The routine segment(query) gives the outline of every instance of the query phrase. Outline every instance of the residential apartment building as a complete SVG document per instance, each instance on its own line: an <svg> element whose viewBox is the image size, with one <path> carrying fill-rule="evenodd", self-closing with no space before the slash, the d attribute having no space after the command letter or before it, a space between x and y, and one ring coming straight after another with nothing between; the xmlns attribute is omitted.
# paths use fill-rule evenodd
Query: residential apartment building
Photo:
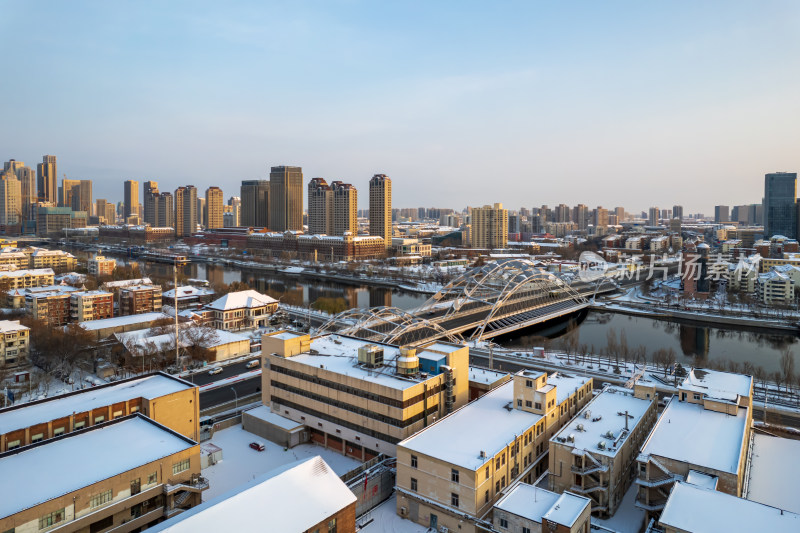
<svg viewBox="0 0 800 533"><path fill-rule="evenodd" d="M206 191L206 227L210 229L219 228L223 228L223 213L224 199L223 191L218 187L209 187Z"/></svg>
<svg viewBox="0 0 800 533"><path fill-rule="evenodd" d="M307 426L312 441L364 461L380 454L394 455L399 442L468 402L468 347L439 342L417 349L381 344L339 335L325 335L312 338L308 335L284 331L279 333L265 334L262 338L262 400L273 412Z"/></svg>
<svg viewBox="0 0 800 533"><path fill-rule="evenodd" d="M175 228L175 204L173 195L169 192L163 192L159 194L156 203L156 222L155 226L159 228Z"/></svg>
<svg viewBox="0 0 800 533"><path fill-rule="evenodd" d="M5 173L0 176L0 226L14 226L22 222L22 204L21 183L14 173Z"/></svg>
<svg viewBox="0 0 800 533"><path fill-rule="evenodd" d="M496 203L492 206L486 205L480 208L472 208L472 238L471 247L482 249L497 249L506 248L508 244L508 212L501 203Z"/></svg>
<svg viewBox="0 0 800 533"><path fill-rule="evenodd" d="M75 256L62 250L52 250L41 248L33 248L30 256L31 261L29 266L35 269L51 268L55 270L71 270L75 268L77 263Z"/></svg>
<svg viewBox="0 0 800 533"><path fill-rule="evenodd" d="M16 320L0 320L0 363L7 368L14 368L28 364L29 354L29 328L21 324Z"/></svg>
<svg viewBox="0 0 800 533"><path fill-rule="evenodd" d="M385 256L386 248L383 238L375 236L353 235L334 236L326 235L305 235L294 232L278 233L253 233L247 236L246 244L247 248L262 250L271 255L277 257L285 255L296 258L310 260L347 261L380 258Z"/></svg>
<svg viewBox="0 0 800 533"><path fill-rule="evenodd" d="M116 266L116 260L112 258L108 258L100 255L96 255L89 259L87 264L88 272L91 275L102 277L111 276Z"/></svg>
<svg viewBox="0 0 800 533"><path fill-rule="evenodd" d="M269 185L269 227L272 231L283 232L288 230L301 231L303 227L303 176L301 167L285 166L271 167Z"/></svg>
<svg viewBox="0 0 800 533"><path fill-rule="evenodd" d="M205 309L213 311L212 328L228 331L236 331L244 329L254 329L266 326L270 317L277 309L279 304L277 300L253 290L246 290L229 293L206 305Z"/></svg>
<svg viewBox="0 0 800 533"><path fill-rule="evenodd" d="M550 489L556 492L568 491L588 497L592 503L592 513L604 517L614 515L635 476L635 462L641 445L657 418L657 399L654 386L642 386L637 384L634 390L618 387L608 386L579 412L560 432L550 439L549 469L550 473Z"/></svg>
<svg viewBox="0 0 800 533"><path fill-rule="evenodd" d="M755 281L756 297L763 303L768 306L779 305L789 305L793 303L795 290L795 283L791 277L787 274L778 270L774 269L766 273L758 275Z"/></svg>
<svg viewBox="0 0 800 533"><path fill-rule="evenodd" d="M105 199L99 199L94 203L96 204L95 209L97 217L102 217L103 221L100 223L109 224L115 224L116 220L116 210L114 204L109 202Z"/></svg>
<svg viewBox="0 0 800 533"><path fill-rule="evenodd" d="M16 289L48 286L54 284L54 272L52 268L43 268L41 269L15 270L11 271L0 271L0 288L6 291Z"/></svg>
<svg viewBox="0 0 800 533"><path fill-rule="evenodd" d="M176 289L171 289L162 293L162 304L180 310L196 308L208 303L212 300L215 293L212 289L203 287L185 286L180 286Z"/></svg>
<svg viewBox="0 0 800 533"><path fill-rule="evenodd" d="M136 377L35 401L20 404L0 409L0 452L11 450L136 413L142 414L192 440L199 440L199 393L197 387L186 381L160 372L141 377Z"/></svg>
<svg viewBox="0 0 800 533"><path fill-rule="evenodd" d="M0 454L0 474L7 485L19 487L14 498L5 498L0 509L0 527L4 531L112 531L129 532L138 531L200 503L202 493L209 485L200 475L200 448L197 442L135 413L99 426L87 428ZM30 479L47 479L47 483L37 483L35 490L30 490Z"/></svg>
<svg viewBox="0 0 800 533"><path fill-rule="evenodd" d="M139 182L136 180L126 180L124 183L124 209L123 218L127 220L128 217L140 215L139 192Z"/></svg>
<svg viewBox="0 0 800 533"><path fill-rule="evenodd" d="M555 374L549 377L544 372L520 371L512 379L398 444L396 488L398 514L424 526L468 533L477 531L482 519L517 481L532 483L547 470L548 438L577 411L591 399L592 379Z"/></svg>
<svg viewBox="0 0 800 533"><path fill-rule="evenodd" d="M31 292L25 296L26 306L29 312L34 319L45 322L51 326L63 326L70 322L71 316L70 293L73 291L63 291L56 289L54 290Z"/></svg>
<svg viewBox="0 0 800 533"><path fill-rule="evenodd" d="M387 176L383 174L376 174L370 179L369 186L369 235L382 237L385 249L390 247L393 233L392 218L392 180Z"/></svg>
<svg viewBox="0 0 800 533"><path fill-rule="evenodd" d="M189 236L197 230L198 219L197 206L197 189L191 185L177 188L174 195L175 211L175 236L180 237Z"/></svg>
<svg viewBox="0 0 800 533"><path fill-rule="evenodd" d="M197 221L199 225L205 228L207 224L206 198L198 195L197 202Z"/></svg>
<svg viewBox="0 0 800 533"><path fill-rule="evenodd" d="M98 290L91 291L78 291L70 293L70 322L81 322L93 320L104 319L113 317L114 306L112 293Z"/></svg>
<svg viewBox="0 0 800 533"><path fill-rule="evenodd" d="M93 214L93 185L91 180L76 180L78 181L77 185L72 188L72 193L69 204L65 207L70 207L73 211L80 212L86 212L88 216Z"/></svg>
<svg viewBox="0 0 800 533"><path fill-rule="evenodd" d="M492 519L495 531L514 533L556 531L567 533L589 533L591 525L591 502L588 498L568 492L561 494L548 491L522 482L513 488L495 504Z"/></svg>
<svg viewBox="0 0 800 533"><path fill-rule="evenodd" d="M162 306L162 290L160 286L154 285L145 284L141 285L128 286L120 289L119 294L119 307L120 315L130 315L160 311Z"/></svg>
<svg viewBox="0 0 800 533"><path fill-rule="evenodd" d="M269 225L270 187L270 182L266 180L246 180L242 182L240 191L241 203L241 225L247 227L252 227L265 228Z"/></svg>
<svg viewBox="0 0 800 533"><path fill-rule="evenodd" d="M143 203L142 220L144 224L148 224L152 226L158 226L158 207L159 187L157 182L150 180L144 182L143 191Z"/></svg>
<svg viewBox="0 0 800 533"><path fill-rule="evenodd" d="M334 211L333 200L333 192L331 188L323 178L313 178L308 185L308 233L314 235L333 235L333 215Z"/></svg>
<svg viewBox="0 0 800 533"><path fill-rule="evenodd" d="M357 202L357 189L350 184L344 183L340 181L334 181L331 185L333 200L332 235L340 236L348 234L356 236L358 232L357 213L358 209Z"/></svg>

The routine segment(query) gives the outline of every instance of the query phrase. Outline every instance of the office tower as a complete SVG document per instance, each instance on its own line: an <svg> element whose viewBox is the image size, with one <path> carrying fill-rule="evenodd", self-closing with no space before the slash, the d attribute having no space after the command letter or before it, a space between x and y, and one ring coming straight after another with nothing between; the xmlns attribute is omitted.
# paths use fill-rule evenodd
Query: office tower
<svg viewBox="0 0 800 533"><path fill-rule="evenodd" d="M223 206L224 202L223 195L223 191L218 187L212 186L207 189L205 201L207 214L206 219L206 227L210 229L223 227Z"/></svg>
<svg viewBox="0 0 800 533"><path fill-rule="evenodd" d="M578 227L578 229L583 230L587 229L589 222L589 216L588 207L583 204L578 204L573 210L573 214L572 221L575 222Z"/></svg>
<svg viewBox="0 0 800 533"><path fill-rule="evenodd" d="M43 162L37 165L37 195L39 200L43 202L50 202L54 204L57 202L57 169L56 156L46 155L43 158Z"/></svg>
<svg viewBox="0 0 800 533"><path fill-rule="evenodd" d="M717 205L719 206L715 206L715 222L718 223L730 222L729 206L721 205Z"/></svg>
<svg viewBox="0 0 800 533"><path fill-rule="evenodd" d="M617 218L617 224L622 224L622 222L626 220L624 207L615 207L615 214Z"/></svg>
<svg viewBox="0 0 800 533"><path fill-rule="evenodd" d="M72 203L73 190L79 186L81 180L63 178L61 187L58 188L58 207L71 207Z"/></svg>
<svg viewBox="0 0 800 533"><path fill-rule="evenodd" d="M68 192L65 192L65 203L64 207L69 207L74 211L82 211L86 213L87 217L93 214L92 211L92 180L78 180L77 184L71 187ZM66 204L67 199L69 199L69 204Z"/></svg>
<svg viewBox="0 0 800 533"><path fill-rule="evenodd" d="M240 197L231 196L228 201L228 205L231 206L231 211L232 215L231 220L231 227L237 227L241 226L241 201Z"/></svg>
<svg viewBox="0 0 800 533"><path fill-rule="evenodd" d="M158 203L159 191L158 182L150 180L144 182L143 191L143 222L152 226L157 226L158 214Z"/></svg>
<svg viewBox="0 0 800 533"><path fill-rule="evenodd" d="M392 200L392 183L390 178L382 174L376 174L370 179L369 186L369 231L370 235L379 236L383 237L385 246L387 249L391 246L392 230L391 214L392 210L391 204Z"/></svg>
<svg viewBox="0 0 800 533"><path fill-rule="evenodd" d="M130 216L135 215L139 215L139 182L135 180L126 180L124 183L124 218L126 219Z"/></svg>
<svg viewBox="0 0 800 533"><path fill-rule="evenodd" d="M330 185L333 192L333 235L341 236L348 232L353 236L357 235L358 228L357 221L357 189L350 184L344 183L340 181L335 181Z"/></svg>
<svg viewBox="0 0 800 533"><path fill-rule="evenodd" d="M269 227L272 231L281 232L289 230L303 230L303 176L301 167L283 166L271 167L270 175L269 198Z"/></svg>
<svg viewBox="0 0 800 533"><path fill-rule="evenodd" d="M649 209L648 220L648 226L657 226L659 221L659 207L652 207Z"/></svg>
<svg viewBox="0 0 800 533"><path fill-rule="evenodd" d="M0 225L5 226L13 226L21 223L21 183L14 172L4 172L0 179Z"/></svg>
<svg viewBox="0 0 800 533"><path fill-rule="evenodd" d="M496 203L492 206L486 205L480 208L472 208L472 230L473 240L472 247L482 249L501 249L507 247L508 237L508 212L503 207L501 203Z"/></svg>
<svg viewBox="0 0 800 533"><path fill-rule="evenodd" d="M240 193L241 199L241 225L247 227L267 227L269 220L269 216L270 182L266 180L247 180L242 181Z"/></svg>
<svg viewBox="0 0 800 533"><path fill-rule="evenodd" d="M678 205L674 205L672 211L672 218L683 219L683 206Z"/></svg>
<svg viewBox="0 0 800 533"><path fill-rule="evenodd" d="M33 204L37 202L36 179L36 174L30 167L26 166L24 162L12 159L4 163L4 173L12 171L20 182L21 189L20 198L20 208L22 221L32 220L35 219L33 211Z"/></svg>
<svg viewBox="0 0 800 533"><path fill-rule="evenodd" d="M177 188L174 195L175 213L175 222L176 236L180 237L192 235L196 231L198 222L197 211L197 189L191 185Z"/></svg>
<svg viewBox="0 0 800 533"><path fill-rule="evenodd" d="M570 213L570 209L566 204L560 204L556 206L554 212L555 222L559 223L570 222L571 220Z"/></svg>
<svg viewBox="0 0 800 533"><path fill-rule="evenodd" d="M155 226L160 227L175 227L175 208L173 195L169 192L162 192L157 199L157 217Z"/></svg>
<svg viewBox="0 0 800 533"><path fill-rule="evenodd" d="M609 225L609 214L608 210L600 206L598 206L595 211L595 226L600 227L604 227Z"/></svg>
<svg viewBox="0 0 800 533"><path fill-rule="evenodd" d="M207 222L206 199L203 197L197 197L197 220L200 225L207 228Z"/></svg>
<svg viewBox="0 0 800 533"><path fill-rule="evenodd" d="M109 202L105 199L96 199L96 216L105 218L105 224L110 225L114 225L116 221L116 212L114 204Z"/></svg>
<svg viewBox="0 0 800 533"><path fill-rule="evenodd" d="M334 211L333 200L333 191L324 178L313 178L308 185L308 230L309 234L320 234L333 235L333 215Z"/></svg>
<svg viewBox="0 0 800 533"><path fill-rule="evenodd" d="M793 239L797 239L797 173L778 172L765 174L765 192L763 206L764 233L766 238L776 235L783 235Z"/></svg>

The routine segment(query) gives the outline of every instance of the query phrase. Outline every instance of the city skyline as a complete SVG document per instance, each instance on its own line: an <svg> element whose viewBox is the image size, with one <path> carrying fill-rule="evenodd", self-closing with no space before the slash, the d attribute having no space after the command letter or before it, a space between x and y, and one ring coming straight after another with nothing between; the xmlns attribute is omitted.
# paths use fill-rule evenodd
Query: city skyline
<svg viewBox="0 0 800 533"><path fill-rule="evenodd" d="M748 204L760 200L764 173L798 170L795 92L799 42L795 35L800 6L782 1L765 4L728 3L722 12L712 4L634 5L621 10L581 2L578 7L517 4L502 11L459 6L459 17L452 17L454 4L381 6L355 3L316 6L207 5L188 15L180 6L50 3L44 17L26 3L8 4L4 28L19 79L33 79L47 71L64 90L29 83L5 84L0 94L8 104L7 121L16 125L0 136L8 158L36 165L45 153L59 156L60 178L93 179L96 197L118 199L117 181L157 179L167 191L192 182L200 191L221 181L266 179L271 165L302 165L305 176L341 180L364 190L369 176L385 172L399 184L394 205L415 206L416 191L424 186L431 204L457 208L491 202L552 205L561 201L624 205L646 210L649 205L682 203L687 211L709 213L715 204ZM491 175L496 197L483 199L473 192ZM91 26L96 31L74 33L74 26ZM290 83L269 83L277 74ZM580 38L565 38L563 27Z"/></svg>

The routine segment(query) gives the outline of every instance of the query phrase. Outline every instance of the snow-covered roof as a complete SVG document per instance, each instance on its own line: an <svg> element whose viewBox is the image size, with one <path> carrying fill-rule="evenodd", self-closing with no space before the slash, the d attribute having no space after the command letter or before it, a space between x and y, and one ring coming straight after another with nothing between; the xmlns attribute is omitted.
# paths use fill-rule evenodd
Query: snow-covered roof
<svg viewBox="0 0 800 533"><path fill-rule="evenodd" d="M242 334L224 330L214 329L215 338L211 339L206 342L200 342L199 344L206 348L210 348L243 341L250 342L250 337Z"/></svg>
<svg viewBox="0 0 800 533"><path fill-rule="evenodd" d="M286 465L261 476L243 486L195 507L152 528L153 532L166 531L173 533L204 531L264 531L288 533L302 533L356 502L356 497L319 455L311 458Z"/></svg>
<svg viewBox="0 0 800 533"><path fill-rule="evenodd" d="M0 409L0 434L69 416L75 413L80 413L136 398L153 399L193 387L193 385L180 379L160 373L154 375L113 384L90 388L38 401Z"/></svg>
<svg viewBox="0 0 800 533"><path fill-rule="evenodd" d="M520 483L499 500L494 507L537 523L541 523L543 515L549 511L559 498L559 494L524 483Z"/></svg>
<svg viewBox="0 0 800 533"><path fill-rule="evenodd" d="M495 371L483 368L469 367L469 381L489 385L497 382L509 376L508 372Z"/></svg>
<svg viewBox="0 0 800 533"><path fill-rule="evenodd" d="M754 437L747 489L747 493L742 496L753 501L773 506L796 513L800 513L800 499L797 494L797 481L800 477L800 441L755 433Z"/></svg>
<svg viewBox="0 0 800 533"><path fill-rule="evenodd" d="M140 415L66 434L54 440L0 454L0 480L21 487L35 479L47 481L36 484L35 490L6 490L0 501L0 517L6 517L104 480L193 447L195 443Z"/></svg>
<svg viewBox="0 0 800 533"><path fill-rule="evenodd" d="M571 528L579 518L586 508L591 506L591 499L576 495L569 492L563 492L553 506L544 514L543 518L555 523L566 526Z"/></svg>
<svg viewBox="0 0 800 533"><path fill-rule="evenodd" d="M687 472L686 482L698 486L698 487L716 490L718 482L718 477L695 470L691 469Z"/></svg>
<svg viewBox="0 0 800 533"><path fill-rule="evenodd" d="M270 336L277 339L282 340L289 340L300 337L305 335L305 334L290 332L292 331L283 331Z"/></svg>
<svg viewBox="0 0 800 533"><path fill-rule="evenodd" d="M751 394L753 380L752 376L705 369L692 369L682 383L680 389L702 393L708 398L731 401L737 401L739 397L748 398Z"/></svg>
<svg viewBox="0 0 800 533"><path fill-rule="evenodd" d="M104 283L103 286L107 288L117 288L130 286L135 285L148 285L152 284L151 278L143 278L125 280L109 281Z"/></svg>
<svg viewBox="0 0 800 533"><path fill-rule="evenodd" d="M459 350L464 347L461 345L439 342L434 343L424 347L425 351L426 350L448 354L453 353Z"/></svg>
<svg viewBox="0 0 800 533"><path fill-rule="evenodd" d="M567 374L557 372L547 376L547 385L553 385L557 387L557 395L556 404L559 405L565 401L581 387L585 385L588 380L586 377L574 376Z"/></svg>
<svg viewBox="0 0 800 533"><path fill-rule="evenodd" d="M178 293L178 299L211 295L215 294L213 290L205 287L183 286L177 287ZM175 289L171 289L162 293L162 296L168 298L174 298Z"/></svg>
<svg viewBox="0 0 800 533"><path fill-rule="evenodd" d="M481 467L517 436L531 429L543 416L513 407L513 381L509 381L438 421L398 444L411 452L417 452L471 470L475 470ZM481 458L481 452L485 452L486 458Z"/></svg>
<svg viewBox="0 0 800 533"><path fill-rule="evenodd" d="M277 302L274 298L260 293L254 290L246 290L229 293L208 304L207 308L218 310L230 310L244 308L256 308L265 306Z"/></svg>
<svg viewBox="0 0 800 533"><path fill-rule="evenodd" d="M19 320L0 320L0 333L9 333L27 330L29 330L28 326L21 325Z"/></svg>
<svg viewBox="0 0 800 533"><path fill-rule="evenodd" d="M594 454L604 455L614 457L624 442L637 426L651 405L651 401L634 397L632 390L620 387L608 386L579 412L572 420L550 439L550 442L580 450L586 450ZM604 448L599 447L598 442L604 442ZM626 410L627 412L627 433L625 433L626 423Z"/></svg>
<svg viewBox="0 0 800 533"><path fill-rule="evenodd" d="M303 424L294 421L274 412L266 405L263 405L246 411L247 414L286 430L291 430L303 426Z"/></svg>
<svg viewBox="0 0 800 533"><path fill-rule="evenodd" d="M94 331L108 328L119 327L137 324L143 324L171 317L161 312L150 312L140 314L128 315L104 319L95 320L80 322L79 325L83 328L89 331Z"/></svg>
<svg viewBox="0 0 800 533"><path fill-rule="evenodd" d="M685 482L679 482L674 485L659 520L660 524L681 531L689 531L693 533L702 533L768 531L780 531L784 532L800 530L800 515L743 499L718 491L701 488Z"/></svg>
<svg viewBox="0 0 800 533"><path fill-rule="evenodd" d="M730 473L737 473L740 460L746 431L747 407L738 407L736 416L707 409L701 404L678 401L678 396L673 396L652 430L641 450L642 455L654 455L693 465ZM686 442L689 435L691 436L691 446Z"/></svg>
<svg viewBox="0 0 800 533"><path fill-rule="evenodd" d="M15 278L30 276L55 275L52 268L42 268L40 269L28 269L22 270L4 271L0 272L0 278L4 277Z"/></svg>

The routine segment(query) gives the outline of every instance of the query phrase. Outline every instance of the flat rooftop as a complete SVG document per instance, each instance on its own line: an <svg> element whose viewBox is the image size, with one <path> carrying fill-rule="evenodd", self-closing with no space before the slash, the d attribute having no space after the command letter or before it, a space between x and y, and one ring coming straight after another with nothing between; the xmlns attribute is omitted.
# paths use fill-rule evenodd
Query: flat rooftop
<svg viewBox="0 0 800 533"><path fill-rule="evenodd" d="M272 411L267 405L262 405L255 408L245 411L249 415L265 421L271 424L286 430L291 430L304 426L301 424Z"/></svg>
<svg viewBox="0 0 800 533"><path fill-rule="evenodd" d="M469 367L469 381L489 385L491 385L511 375L507 372L495 371L488 369L473 367Z"/></svg>
<svg viewBox="0 0 800 533"><path fill-rule="evenodd" d="M706 409L700 404L678 401L677 396L673 396L656 423L641 450L642 455L654 455L720 471L730 473L737 473L746 431L747 407L738 407L736 416Z"/></svg>
<svg viewBox="0 0 800 533"><path fill-rule="evenodd" d="M572 527L586 508L591 506L591 499L573 494L569 492L563 492L550 510L546 512L543 518L555 523L569 527Z"/></svg>
<svg viewBox="0 0 800 533"><path fill-rule="evenodd" d="M736 401L738 396L745 397L751 397L752 376L704 369L692 369L682 383L680 388L701 393L711 398L715 398L730 401Z"/></svg>
<svg viewBox="0 0 800 533"><path fill-rule="evenodd" d="M96 320L81 322L78 324L88 331L94 331L108 328L125 326L155 321L157 320L173 318L161 312L151 312Z"/></svg>
<svg viewBox="0 0 800 533"><path fill-rule="evenodd" d="M740 532L758 531L783 532L800 530L800 515L716 491L702 488L683 482L678 482L674 486L659 520L660 524L682 531L697 533Z"/></svg>
<svg viewBox="0 0 800 533"><path fill-rule="evenodd" d="M613 457L633 430L638 425L650 406L652 401L633 397L633 390L612 386L606 388L579 412L572 420L549 440L563 446L572 447L576 450L589 450L593 453ZM626 410L628 414L627 419L628 434L623 435L626 425ZM599 448L598 442L605 442L605 448Z"/></svg>
<svg viewBox="0 0 800 533"><path fill-rule="evenodd" d="M559 494L524 483L520 483L499 500L494 507L507 512L527 519L541 524L543 515L549 511L560 497Z"/></svg>
<svg viewBox="0 0 800 533"><path fill-rule="evenodd" d="M74 413L78 413L139 397L151 399L194 387L191 383L161 373L119 383L90 388L43 400L0 409L0 434L69 416Z"/></svg>
<svg viewBox="0 0 800 533"><path fill-rule="evenodd" d="M590 378L570 375L561 372L557 372L547 376L547 383L557 386L557 405L559 405L569 398L579 388L585 385Z"/></svg>
<svg viewBox="0 0 800 533"><path fill-rule="evenodd" d="M797 483L800 478L800 441L756 433L754 437L747 492L743 497L749 500L768 505L796 513L800 513L800 500L797 493Z"/></svg>
<svg viewBox="0 0 800 533"><path fill-rule="evenodd" d="M521 435L537 423L543 417L513 407L513 381L509 381L447 416L425 429L398 444L412 452L417 452L471 470L477 470L516 437ZM479 457L482 451L486 453L486 458Z"/></svg>
<svg viewBox="0 0 800 533"><path fill-rule="evenodd" d="M195 442L180 436L140 415L133 416L83 430L66 434L60 437L0 454L0 477L4 482L21 488L27 485L29 489L4 491L4 496L0 500L0 517L6 517L77 490L195 446ZM31 490L31 480L40 480L35 490Z"/></svg>
<svg viewBox="0 0 800 533"><path fill-rule="evenodd" d="M461 349L463 346L437 342L430 345L424 347L424 350L427 350L449 354Z"/></svg>
<svg viewBox="0 0 800 533"><path fill-rule="evenodd" d="M268 336L281 340L289 340L304 336L305 334L290 332L292 331L283 331L278 333L270 335Z"/></svg>
<svg viewBox="0 0 800 533"><path fill-rule="evenodd" d="M289 533L303 533L344 508L356 502L356 497L319 455L311 458L286 465L267 473L243 486L195 507L152 528L153 532L166 531L174 533L205 531L263 531Z"/></svg>

